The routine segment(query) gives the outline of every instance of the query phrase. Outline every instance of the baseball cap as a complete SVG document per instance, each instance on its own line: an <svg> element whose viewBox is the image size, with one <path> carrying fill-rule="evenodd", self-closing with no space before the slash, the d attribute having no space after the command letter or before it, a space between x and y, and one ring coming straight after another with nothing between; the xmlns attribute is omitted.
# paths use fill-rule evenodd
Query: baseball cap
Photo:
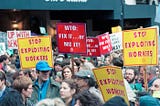
<svg viewBox="0 0 160 106"><path fill-rule="evenodd" d="M49 71L53 69L49 66L47 61L42 60L40 61L36 64L36 70L41 71Z"/></svg>
<svg viewBox="0 0 160 106"><path fill-rule="evenodd" d="M80 71L75 73L76 78L77 77L84 78L91 78L95 80L93 72L89 70L82 70Z"/></svg>

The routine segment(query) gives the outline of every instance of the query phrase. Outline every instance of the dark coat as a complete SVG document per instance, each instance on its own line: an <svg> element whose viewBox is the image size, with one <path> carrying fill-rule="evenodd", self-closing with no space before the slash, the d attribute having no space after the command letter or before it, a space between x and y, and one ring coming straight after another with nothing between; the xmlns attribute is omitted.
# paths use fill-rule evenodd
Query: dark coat
<svg viewBox="0 0 160 106"><path fill-rule="evenodd" d="M7 95L11 88L6 87L1 97L0 98L0 102L2 100L5 95Z"/></svg>
<svg viewBox="0 0 160 106"><path fill-rule="evenodd" d="M5 96L4 94L4 96L0 102L0 106L34 106L30 103L32 102L26 101L26 104L23 103L23 99L22 96L20 92L14 89L9 89L8 94L7 92Z"/></svg>
<svg viewBox="0 0 160 106"><path fill-rule="evenodd" d="M46 97L47 98L51 98L60 97L59 91L60 89L60 85L57 81L56 83L53 79L50 79L50 81L47 88L48 88L46 94L47 92ZM31 98L29 98L32 103L35 104L38 102L38 95L39 89L37 85L36 85L34 81L33 86L33 90Z"/></svg>

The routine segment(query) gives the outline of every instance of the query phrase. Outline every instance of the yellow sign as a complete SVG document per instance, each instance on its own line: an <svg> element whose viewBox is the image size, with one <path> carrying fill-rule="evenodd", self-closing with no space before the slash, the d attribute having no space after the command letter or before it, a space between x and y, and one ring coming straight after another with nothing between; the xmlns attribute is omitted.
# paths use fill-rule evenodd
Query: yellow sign
<svg viewBox="0 0 160 106"><path fill-rule="evenodd" d="M106 67L97 68L93 69L94 74L96 78L98 84L102 93L104 101L106 101L115 96L120 96L124 98L127 104L128 102L129 104L127 94L125 88L124 82L122 74L122 72L121 68L113 66L104 66Z"/></svg>
<svg viewBox="0 0 160 106"><path fill-rule="evenodd" d="M41 60L46 60L50 66L50 67L54 66L52 64L52 54L51 37L49 36L43 36L39 37L35 37L23 38L18 38L18 49L20 57L21 68L23 69L28 68L34 68L37 62Z"/></svg>
<svg viewBox="0 0 160 106"><path fill-rule="evenodd" d="M155 28L140 28L142 29L130 30L123 31L123 43L124 61L124 65L127 66L133 66L150 65L154 65L158 64L158 56L157 58L158 53L157 49L158 45L158 43L157 29Z"/></svg>
<svg viewBox="0 0 160 106"><path fill-rule="evenodd" d="M122 30L121 26L115 26L117 27L112 27L112 33L115 33L123 31Z"/></svg>

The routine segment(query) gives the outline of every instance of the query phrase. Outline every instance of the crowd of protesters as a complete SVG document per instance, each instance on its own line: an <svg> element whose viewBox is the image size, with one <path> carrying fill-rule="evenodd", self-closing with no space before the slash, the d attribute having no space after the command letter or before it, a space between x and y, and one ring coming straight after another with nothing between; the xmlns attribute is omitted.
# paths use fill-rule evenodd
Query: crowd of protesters
<svg viewBox="0 0 160 106"><path fill-rule="evenodd" d="M126 90L130 106L160 106L160 79L159 66L141 66L123 67L123 55L121 51L117 51L100 57L93 58L82 56L70 56L66 54L54 54L53 65L55 67L50 67L47 61L43 60L37 62L34 68L26 69L20 69L20 62L19 57L17 52L11 55L5 54L0 56L0 106L129 106L121 96L116 96L107 101L103 100L102 94L97 83L94 75L92 71L93 68L110 65L113 66L117 66L122 68L122 72L124 76L124 83ZM156 95L159 93L159 96Z"/></svg>

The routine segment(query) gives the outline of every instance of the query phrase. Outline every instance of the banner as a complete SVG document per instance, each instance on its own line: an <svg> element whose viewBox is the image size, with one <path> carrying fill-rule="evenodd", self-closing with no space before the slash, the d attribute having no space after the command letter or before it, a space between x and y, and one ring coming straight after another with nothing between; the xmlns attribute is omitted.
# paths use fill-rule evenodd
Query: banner
<svg viewBox="0 0 160 106"><path fill-rule="evenodd" d="M112 51L112 47L111 42L108 31L107 33L102 34L97 36L97 37L99 41L99 43L101 55L106 54Z"/></svg>
<svg viewBox="0 0 160 106"><path fill-rule="evenodd" d="M97 82L101 91L104 101L108 101L111 98L115 96L120 96L124 98L126 102L127 103L128 103L128 99L124 83L124 79L122 73L122 71L120 67L110 66L104 66L106 67L102 67L93 69L94 74Z"/></svg>
<svg viewBox="0 0 160 106"><path fill-rule="evenodd" d="M7 31L7 34L8 46L9 49L18 49L17 40L17 38L24 38L32 36L31 35L31 31L29 30L24 30L20 31L14 30L12 31Z"/></svg>
<svg viewBox="0 0 160 106"><path fill-rule="evenodd" d="M87 40L87 56L100 56L101 55L100 52L99 43L98 38L90 37L88 37Z"/></svg>
<svg viewBox="0 0 160 106"><path fill-rule="evenodd" d="M52 36L39 36L41 37L36 37L22 38L18 38L18 49L20 57L21 68L23 69L28 68L35 68L36 63L41 60L44 60L48 62L51 67L53 66L52 61L53 63L52 54L51 37Z"/></svg>
<svg viewBox="0 0 160 106"><path fill-rule="evenodd" d="M157 65L158 63L158 52L157 47L158 49L158 43L157 28L140 28L142 29L130 30L123 31L123 43L124 61L124 65L127 66L134 66L151 65Z"/></svg>
<svg viewBox="0 0 160 106"><path fill-rule="evenodd" d="M83 23L58 23L57 26L57 36L58 48L58 52L61 53L66 53L81 54L85 54L87 53L86 40L86 25Z"/></svg>
<svg viewBox="0 0 160 106"><path fill-rule="evenodd" d="M110 34L110 38L112 46L112 51L115 51L123 49L122 44L122 32L117 32L119 33L114 33Z"/></svg>

